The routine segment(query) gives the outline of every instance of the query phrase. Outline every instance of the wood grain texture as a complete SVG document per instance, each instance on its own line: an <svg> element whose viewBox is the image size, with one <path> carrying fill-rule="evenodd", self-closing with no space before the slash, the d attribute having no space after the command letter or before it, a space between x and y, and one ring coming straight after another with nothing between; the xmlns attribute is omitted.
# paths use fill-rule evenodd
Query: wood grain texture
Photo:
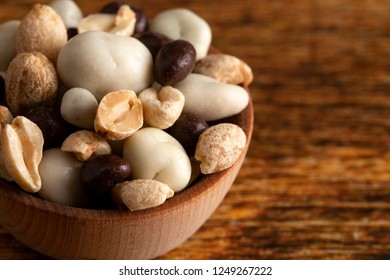
<svg viewBox="0 0 390 280"><path fill-rule="evenodd" d="M390 238L387 232L390 228L390 19L390 1L333 0L325 1L306 0L178 1L135 1L151 16L164 9L174 7L187 7L198 13L210 23L214 33L213 44L225 52L233 54L248 62L254 70L255 79L251 87L255 113L255 124L253 138L247 158L231 190L220 207L202 228L180 247L164 255L162 259L390 259ZM46 258L23 246L0 228L0 259L33 259ZM0 8L0 21L22 17L30 9L32 1L3 1ZM87 12L97 11L106 1L79 1L80 6Z"/></svg>

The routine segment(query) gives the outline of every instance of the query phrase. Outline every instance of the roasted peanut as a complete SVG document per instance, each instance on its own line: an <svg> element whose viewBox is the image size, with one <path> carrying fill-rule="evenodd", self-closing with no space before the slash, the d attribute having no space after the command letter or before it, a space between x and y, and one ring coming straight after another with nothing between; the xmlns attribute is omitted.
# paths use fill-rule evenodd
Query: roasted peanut
<svg viewBox="0 0 390 280"><path fill-rule="evenodd" d="M83 161L87 161L92 155L111 154L111 147L105 138L102 137L96 133L89 131L85 130L81 130L71 134L63 143L61 149L62 151L74 153L78 160Z"/></svg>
<svg viewBox="0 0 390 280"><path fill-rule="evenodd" d="M146 15L142 9L137 6L128 3L124 1L114 1L104 6L100 11L100 13L115 14L117 14L120 9L123 5L127 5L128 6L135 12L136 16L136 20L134 32L137 33L144 33L148 26L148 19Z"/></svg>
<svg viewBox="0 0 390 280"><path fill-rule="evenodd" d="M92 14L80 20L78 24L78 32L81 33L89 31L99 31L108 32L116 35L129 36L133 34L134 32L136 21L136 15L134 11L130 7L126 5L122 5L119 9L116 15L108 14Z"/></svg>
<svg viewBox="0 0 390 280"><path fill-rule="evenodd" d="M253 74L251 69L246 63L234 56L225 54L210 54L198 62L195 67L194 73L197 73L209 76L219 81L224 83L235 84L241 84L245 87L249 86L253 79Z"/></svg>
<svg viewBox="0 0 390 280"><path fill-rule="evenodd" d="M11 123L14 118L12 114L7 107L0 105L0 125L9 124Z"/></svg>
<svg viewBox="0 0 390 280"><path fill-rule="evenodd" d="M95 130L109 140L121 140L131 135L143 126L143 119L142 102L137 97L134 91L128 90L122 90L109 93L103 98L99 104L94 122Z"/></svg>
<svg viewBox="0 0 390 280"><path fill-rule="evenodd" d="M7 69L5 82L6 84L6 100L10 110L13 114L17 115L22 112L43 105L52 105L55 100L58 87L58 81L56 71L52 63L42 54L38 52L34 52L32 53L22 53L17 55L12 61Z"/></svg>
<svg viewBox="0 0 390 280"><path fill-rule="evenodd" d="M142 102L144 118L145 124L156 128L165 129L173 125L178 118L181 114L184 106L185 100L184 95L178 90L170 86L166 86L158 90L152 87L147 89L140 93L138 97Z"/></svg>
<svg viewBox="0 0 390 280"><path fill-rule="evenodd" d="M11 113L7 107L0 105L0 136L1 138L2 128L3 125L12 123L13 117ZM3 155L4 154L0 153L0 178L2 178L8 181L13 181L12 177L11 176L8 172L4 164L4 160ZM0 149L1 151L1 146Z"/></svg>
<svg viewBox="0 0 390 280"><path fill-rule="evenodd" d="M227 123L221 123L207 129L200 135L195 154L196 159L200 161L201 163L200 167L203 174L210 174L224 170L232 166L240 156L246 145L246 136L243 130L238 125Z"/></svg>
<svg viewBox="0 0 390 280"><path fill-rule="evenodd" d="M145 209L158 206L165 202L166 199L171 197L174 195L174 191L167 185L158 181L152 180L140 180L128 181L115 185L112 190L112 195L113 199L119 206L124 205L131 211L133 211Z"/></svg>
<svg viewBox="0 0 390 280"><path fill-rule="evenodd" d="M56 11L48 5L35 4L32 9L22 20L17 32L16 41L16 49L18 53L38 51L45 55L53 64L55 64L60 50L66 43L68 39L67 30L63 21Z"/></svg>
<svg viewBox="0 0 390 280"><path fill-rule="evenodd" d="M28 192L34 193L39 191L42 184L40 176L38 171L38 167L42 157L43 145L43 136L38 126L25 117L18 116L9 124L2 125L1 140L1 150L3 157L4 166L14 181L23 189Z"/></svg>

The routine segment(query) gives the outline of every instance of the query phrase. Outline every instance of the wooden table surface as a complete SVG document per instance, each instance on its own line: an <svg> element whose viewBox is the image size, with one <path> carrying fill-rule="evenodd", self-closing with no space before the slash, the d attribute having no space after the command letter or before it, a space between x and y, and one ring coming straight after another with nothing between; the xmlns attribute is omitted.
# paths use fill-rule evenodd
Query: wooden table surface
<svg viewBox="0 0 390 280"><path fill-rule="evenodd" d="M248 156L235 183L222 204L204 226L185 243L160 258L167 259L390 259L390 195L390 1L332 0L323 1L309 0L262 0L186 1L134 0L151 18L160 10L175 7L187 7L198 13L209 22L214 33L213 45L228 53L236 55L250 64L256 76L251 88L255 111L255 128ZM42 259L46 258L24 246L0 228L0 259ZM21 17L27 13L34 1L30 0L17 1L1 0L0 22ZM108 1L79 1L79 6L87 13L95 12Z"/></svg>

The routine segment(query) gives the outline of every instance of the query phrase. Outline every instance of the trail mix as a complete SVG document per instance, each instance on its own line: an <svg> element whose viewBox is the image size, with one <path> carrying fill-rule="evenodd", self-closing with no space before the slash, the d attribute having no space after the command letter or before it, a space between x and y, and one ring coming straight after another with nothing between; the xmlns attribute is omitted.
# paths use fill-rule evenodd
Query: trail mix
<svg viewBox="0 0 390 280"><path fill-rule="evenodd" d="M185 9L166 10L149 19L140 7L124 2L111 2L92 15L84 15L75 2L70 0L56 0L48 5L36 3L23 19L0 23L0 178L16 184L25 191L50 201L74 207L101 208L125 207L132 211L158 206L191 185L198 176L219 172L232 166L242 153L247 141L244 131L238 125L219 121L242 112L248 104L250 98L245 88L252 82L253 76L250 67L238 58L230 55L210 52L212 33L208 23L192 11Z"/></svg>

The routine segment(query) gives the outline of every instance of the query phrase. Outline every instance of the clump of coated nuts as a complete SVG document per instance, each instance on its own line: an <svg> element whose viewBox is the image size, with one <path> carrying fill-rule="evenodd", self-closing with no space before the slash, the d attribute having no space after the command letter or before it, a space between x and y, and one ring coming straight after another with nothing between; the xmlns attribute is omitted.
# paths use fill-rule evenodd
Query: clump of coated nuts
<svg viewBox="0 0 390 280"><path fill-rule="evenodd" d="M249 104L249 95L246 89L252 81L253 75L249 65L233 55L209 53L212 37L211 28L204 19L187 9L174 9L161 12L149 21L142 9L129 3L112 2L93 14L85 15L73 0L54 0L49 5L35 4L24 18L0 24L0 88L5 104L0 106L0 178L16 184L25 191L50 201L68 206L103 209L116 207L135 211L158 206L173 196L191 187L196 178L228 169L237 161L247 144L246 134L238 125L228 122L227 118L240 113Z"/></svg>

